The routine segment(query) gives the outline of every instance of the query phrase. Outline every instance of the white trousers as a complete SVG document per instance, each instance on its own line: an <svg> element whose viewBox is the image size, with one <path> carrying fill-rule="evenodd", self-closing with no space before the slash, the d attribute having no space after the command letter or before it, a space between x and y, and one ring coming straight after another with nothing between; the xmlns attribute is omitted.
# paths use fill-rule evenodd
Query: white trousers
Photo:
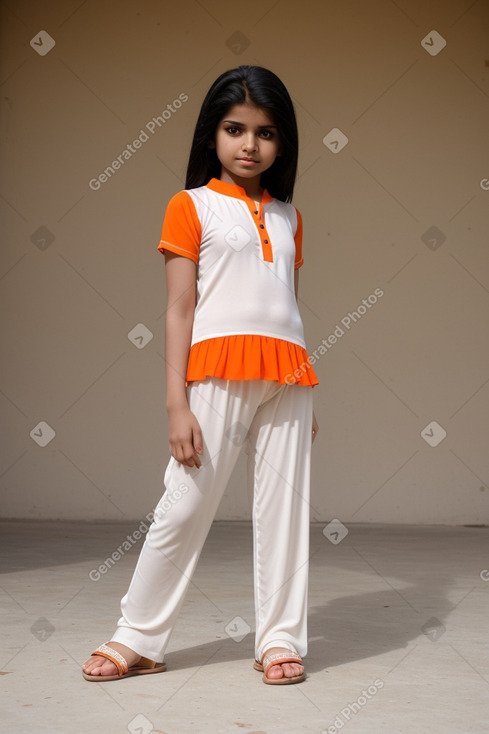
<svg viewBox="0 0 489 734"><path fill-rule="evenodd" d="M277 646L297 650L303 657L307 652L307 608L310 512L309 507L310 464L312 429L312 387L283 384L263 380L229 381L209 377L206 381L190 383L187 389L190 408L199 421L203 433L204 452L201 468L189 468L171 458L165 474L165 493L156 508L127 593L121 601L121 617L112 639L126 645L142 656L161 662L204 543L242 446L246 444L250 498L252 507L255 605L255 658L260 661L266 649Z"/></svg>

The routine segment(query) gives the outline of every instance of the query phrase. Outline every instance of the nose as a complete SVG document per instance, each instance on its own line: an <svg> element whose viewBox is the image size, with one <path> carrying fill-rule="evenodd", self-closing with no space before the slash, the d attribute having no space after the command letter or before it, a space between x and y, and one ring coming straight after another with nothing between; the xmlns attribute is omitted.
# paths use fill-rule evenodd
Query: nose
<svg viewBox="0 0 489 734"><path fill-rule="evenodd" d="M242 149L246 151L251 151L256 149L257 147L255 135L251 131L245 135L243 141L242 145Z"/></svg>

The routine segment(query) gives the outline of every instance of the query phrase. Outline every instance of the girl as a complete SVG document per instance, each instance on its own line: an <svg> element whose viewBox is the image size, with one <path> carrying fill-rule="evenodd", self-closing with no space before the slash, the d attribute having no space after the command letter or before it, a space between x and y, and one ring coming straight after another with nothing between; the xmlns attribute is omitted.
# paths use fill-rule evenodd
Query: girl
<svg viewBox="0 0 489 734"><path fill-rule="evenodd" d="M310 446L318 428L312 409L312 386L318 383L305 350L303 327L297 304L298 269L302 264L302 222L300 213L291 203L297 167L298 143L296 119L290 96L278 76L260 66L241 66L220 75L205 97L195 129L187 171L186 188L169 200L158 250L165 254L168 303L166 322L167 402L171 458L165 474L165 493L157 506L128 591L121 602L122 615L111 641L97 649L83 666L84 679L97 682L165 671L164 653L205 540L242 445L246 442L253 520L256 629L254 669L262 671L265 684L297 683L305 679L302 657L307 653L307 586L308 582Z"/></svg>

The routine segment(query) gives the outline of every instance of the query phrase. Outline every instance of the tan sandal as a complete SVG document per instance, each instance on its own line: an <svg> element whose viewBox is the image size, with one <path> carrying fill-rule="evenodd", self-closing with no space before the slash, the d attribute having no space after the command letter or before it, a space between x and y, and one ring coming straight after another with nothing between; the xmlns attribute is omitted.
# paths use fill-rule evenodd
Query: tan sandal
<svg viewBox="0 0 489 734"><path fill-rule="evenodd" d="M294 684L304 681L306 677L305 672L299 676L287 677L285 675L281 678L274 679L268 678L267 673L271 667L285 663L297 663L302 665L302 659L296 651L288 651L277 653L273 653L269 655L265 653L261 662L254 660L254 669L265 674L262 679L264 683L274 685Z"/></svg>
<svg viewBox="0 0 489 734"><path fill-rule="evenodd" d="M103 644L94 651L91 656L98 655L109 660L115 664L118 670L118 675L90 675L82 671L82 675L87 681L96 682L116 680L133 676L165 672L167 669L166 663L158 663L142 656L136 665L129 667L125 658L117 651L105 644Z"/></svg>

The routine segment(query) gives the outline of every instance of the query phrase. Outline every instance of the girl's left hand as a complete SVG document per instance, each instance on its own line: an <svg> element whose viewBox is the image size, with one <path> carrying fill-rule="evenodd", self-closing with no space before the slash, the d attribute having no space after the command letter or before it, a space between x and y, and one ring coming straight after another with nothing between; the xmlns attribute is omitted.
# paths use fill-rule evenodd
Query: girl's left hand
<svg viewBox="0 0 489 734"><path fill-rule="evenodd" d="M313 443L315 439L318 432L319 428L314 411L313 413L312 432L312 441Z"/></svg>

